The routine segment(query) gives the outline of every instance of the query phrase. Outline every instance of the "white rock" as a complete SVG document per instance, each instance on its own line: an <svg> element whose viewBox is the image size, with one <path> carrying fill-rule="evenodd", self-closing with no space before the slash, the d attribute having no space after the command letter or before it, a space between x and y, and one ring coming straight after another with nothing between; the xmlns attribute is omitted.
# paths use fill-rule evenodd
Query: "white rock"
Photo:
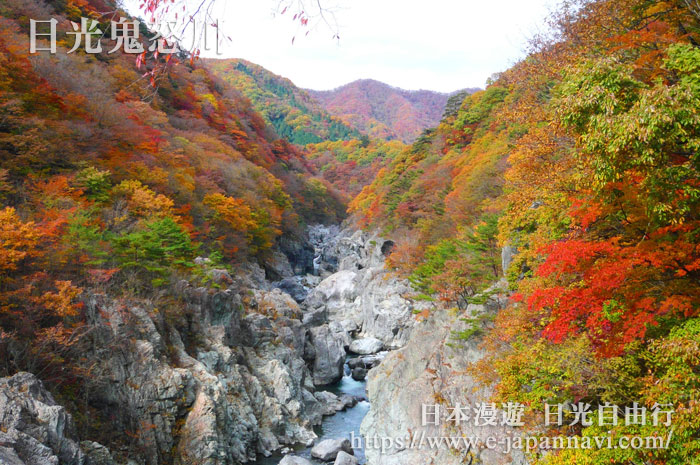
<svg viewBox="0 0 700 465"><path fill-rule="evenodd" d="M340 451L336 457L334 465L359 465L359 460L355 457L349 454L344 451Z"/></svg>
<svg viewBox="0 0 700 465"><path fill-rule="evenodd" d="M335 459L340 451L344 451L350 454L354 454L349 439L328 439L320 442L311 449L311 456L324 461L331 461Z"/></svg>
<svg viewBox="0 0 700 465"><path fill-rule="evenodd" d="M296 456L290 455L286 455L279 463L278 465L314 465L310 461L304 458Z"/></svg>
<svg viewBox="0 0 700 465"><path fill-rule="evenodd" d="M365 355L369 355L374 354L381 351L384 347L384 343L380 340L376 338L368 337L370 338L365 338L353 340L350 344L349 351L356 354Z"/></svg>

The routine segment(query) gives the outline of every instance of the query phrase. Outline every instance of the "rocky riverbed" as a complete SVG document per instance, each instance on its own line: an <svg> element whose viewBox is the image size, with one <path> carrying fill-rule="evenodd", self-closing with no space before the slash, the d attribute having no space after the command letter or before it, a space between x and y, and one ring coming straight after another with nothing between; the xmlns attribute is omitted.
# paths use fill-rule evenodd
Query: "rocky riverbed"
<svg viewBox="0 0 700 465"><path fill-rule="evenodd" d="M311 227L307 240L283 242L264 268L250 262L233 272L212 268L206 257L196 260L215 285L201 288L184 281L173 287L173 297L183 303L175 316L151 301L117 299L95 292L84 298L95 346L87 356L97 361L88 403L111 413L110 427L117 431L128 431L132 441L109 448L77 433L71 416L35 376L24 372L0 381L0 463L11 465L161 465L234 465L248 463L263 465L319 463L389 465L421 463L460 464L465 451L445 449L434 450L350 448L344 440L361 433L369 437L398 437L421 428L420 404L433 402L437 395L449 405L486 399L489 392L478 387L466 369L483 355L474 339L456 347L450 337L467 316L497 311L505 298L497 292L485 305L470 307L465 314L434 310L427 321L419 322L414 316L430 304L411 300L411 286L385 268L385 258L394 244L373 234L330 226ZM473 453L484 465L525 464L524 457L477 449ZM514 433L503 429L463 430L464 434L501 436ZM439 427L427 431L434 436L447 433Z"/></svg>
<svg viewBox="0 0 700 465"><path fill-rule="evenodd" d="M402 296L409 288L384 270L384 259L393 243L365 233L318 226L310 229L308 240L284 241L265 268L251 262L232 272L213 268L204 256L196 261L216 286L199 288L185 281L173 286L171 297L181 302L176 315L152 300L116 298L94 292L85 295L85 305L94 341L92 352L84 354L97 362L88 403L111 412L111 429L130 432L131 442L109 449L75 433L71 416L33 375L24 373L2 380L0 387L0 463L42 465L61 463L82 464L247 464L281 451L311 445L330 431L339 436L357 428L368 407L361 392L348 393L343 386L354 379L345 362L351 343L363 354L403 346L413 324L413 303ZM366 374L364 365L355 374L359 380ZM347 412L324 422L332 413Z"/></svg>

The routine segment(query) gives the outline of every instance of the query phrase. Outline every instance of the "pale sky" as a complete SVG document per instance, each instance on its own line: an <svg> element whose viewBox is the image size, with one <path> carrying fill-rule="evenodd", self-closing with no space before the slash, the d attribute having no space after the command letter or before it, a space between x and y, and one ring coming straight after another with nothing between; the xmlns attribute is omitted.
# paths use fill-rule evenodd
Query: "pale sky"
<svg viewBox="0 0 700 465"><path fill-rule="evenodd" d="M543 20L557 0L324 0L334 10L339 27L340 41L332 40L332 31L323 25L313 28L308 35L298 29L289 14L274 16L278 0L218 0L215 17L219 19L222 30L233 39L220 48L221 58L244 58L292 80L297 86L319 90L332 89L357 79L372 78L404 89L426 89L447 92L468 87L483 87L487 78L492 74L506 69L524 55L527 39L544 28ZM138 4L140 0L124 0L126 6ZM216 56L203 51L201 55ZM130 12L137 14L132 6Z"/></svg>

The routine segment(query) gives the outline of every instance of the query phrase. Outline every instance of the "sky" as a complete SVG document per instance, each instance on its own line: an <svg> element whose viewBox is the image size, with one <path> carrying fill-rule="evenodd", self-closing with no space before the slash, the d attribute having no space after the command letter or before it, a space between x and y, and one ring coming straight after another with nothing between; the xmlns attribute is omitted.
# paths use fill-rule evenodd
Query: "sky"
<svg viewBox="0 0 700 465"><path fill-rule="evenodd" d="M219 20L221 32L232 38L216 50L202 51L203 56L226 58L244 58L292 80L297 86L318 90L332 89L357 79L375 79L403 89L424 89L447 92L470 87L483 87L488 77L509 67L524 56L528 38L543 30L545 17L557 1L550 0L322 0L336 18L340 40L332 39L334 30L323 24L301 30L289 14L274 14L280 0L217 0L213 16ZM125 0L124 4L132 14L138 15L136 6L140 0Z"/></svg>

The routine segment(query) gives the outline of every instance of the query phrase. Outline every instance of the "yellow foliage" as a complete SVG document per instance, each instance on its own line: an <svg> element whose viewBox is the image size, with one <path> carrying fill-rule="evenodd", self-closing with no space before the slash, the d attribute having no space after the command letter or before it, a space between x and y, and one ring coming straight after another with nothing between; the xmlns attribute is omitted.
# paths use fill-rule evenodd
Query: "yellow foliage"
<svg viewBox="0 0 700 465"><path fill-rule="evenodd" d="M204 199L204 204L211 208L215 213L215 219L224 222L236 231L244 232L248 232L256 228L257 224L254 220L253 213L250 207L244 200L226 196L219 193L207 195Z"/></svg>
<svg viewBox="0 0 700 465"><path fill-rule="evenodd" d="M8 207L0 211L0 271L7 272L16 270L20 262L27 258L38 255L37 245L42 236L33 222L22 222L18 216L14 208Z"/></svg>
<svg viewBox="0 0 700 465"><path fill-rule="evenodd" d="M118 185L115 189L116 193L127 197L127 201L130 209L135 215L148 218L155 217L163 217L171 214L174 204L172 200L161 194L157 194L137 180L125 180Z"/></svg>
<svg viewBox="0 0 700 465"><path fill-rule="evenodd" d="M82 293L82 289L77 287L73 286L71 281L55 281L57 292L46 292L41 297L41 302L45 308L49 309L55 314L62 317L78 315L78 306L74 303L76 298Z"/></svg>

